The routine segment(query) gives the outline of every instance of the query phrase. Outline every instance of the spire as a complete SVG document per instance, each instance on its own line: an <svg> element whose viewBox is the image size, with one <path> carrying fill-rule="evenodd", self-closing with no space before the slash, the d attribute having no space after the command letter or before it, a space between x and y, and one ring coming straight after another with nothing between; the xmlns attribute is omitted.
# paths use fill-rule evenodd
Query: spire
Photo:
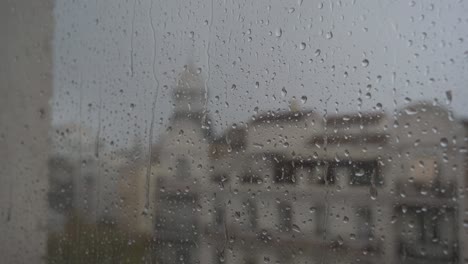
<svg viewBox="0 0 468 264"><path fill-rule="evenodd" d="M192 58L190 57L187 61L187 65L184 65L184 69L179 75L177 79L177 84L178 88L187 89L196 89L203 90L204 88L204 79L202 76L201 71L202 70L197 67L196 66Z"/></svg>
<svg viewBox="0 0 468 264"><path fill-rule="evenodd" d="M186 66L185 64L183 70L178 77L176 86L174 90L174 94L175 112L201 112L203 109L203 105L205 94L205 83L200 68L198 68L194 62L192 57L189 57Z"/></svg>
<svg viewBox="0 0 468 264"><path fill-rule="evenodd" d="M289 108L291 112L298 112L302 109L301 108L296 98L294 97L290 100L289 105L290 103Z"/></svg>

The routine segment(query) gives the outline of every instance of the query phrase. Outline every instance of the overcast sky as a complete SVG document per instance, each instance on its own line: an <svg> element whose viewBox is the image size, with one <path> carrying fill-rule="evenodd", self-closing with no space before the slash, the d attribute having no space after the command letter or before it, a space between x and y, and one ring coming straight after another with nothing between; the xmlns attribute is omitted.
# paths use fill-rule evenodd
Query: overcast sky
<svg viewBox="0 0 468 264"><path fill-rule="evenodd" d="M135 136L148 138L152 107L156 92L154 140L162 130L172 110L171 89L190 56L201 69L209 92L207 108L217 131L234 122L246 121L258 107L259 111L286 109L292 98L296 97L303 108L323 113L371 111L379 104L391 114L393 109L418 100L437 100L454 111L456 116L467 116L468 80L468 5L467 1L362 1L344 0L340 1L274 0L270 1L152 0L98 0L86 1L58 0L55 8L56 26L54 44L54 82L53 115L54 123L81 123L88 127L91 135L95 135L100 126L100 136L108 141L114 140L118 147L126 147ZM452 101L447 103L447 92L452 95Z"/></svg>

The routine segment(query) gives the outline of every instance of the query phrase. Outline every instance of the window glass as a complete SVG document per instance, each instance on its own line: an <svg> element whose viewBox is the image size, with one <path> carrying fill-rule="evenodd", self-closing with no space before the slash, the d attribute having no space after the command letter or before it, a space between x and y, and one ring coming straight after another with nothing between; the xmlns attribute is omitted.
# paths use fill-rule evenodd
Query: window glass
<svg viewBox="0 0 468 264"><path fill-rule="evenodd" d="M79 0L4 1L0 2L0 27L3 37L0 43L0 222L0 263L228 263L468 263L468 150L468 0L381 0L253 0Z"/></svg>

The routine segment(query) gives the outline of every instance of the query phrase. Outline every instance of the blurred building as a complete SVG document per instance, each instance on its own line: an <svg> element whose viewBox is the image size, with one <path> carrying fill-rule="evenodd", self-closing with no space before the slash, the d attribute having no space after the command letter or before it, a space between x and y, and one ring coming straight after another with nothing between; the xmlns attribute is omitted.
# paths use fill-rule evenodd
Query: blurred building
<svg viewBox="0 0 468 264"><path fill-rule="evenodd" d="M215 149L232 149L212 159L212 181L220 186L211 205L212 219L202 225L211 241L204 241L204 262L247 263L259 263L267 260L282 263L348 263L352 262L377 263L456 263L462 259L464 202L463 197L465 172L465 138L463 126L453 118L448 110L436 104L422 102L406 107L391 117L383 113L361 113L323 117L307 111L269 112L254 117L244 128L242 146L237 149L228 143Z"/></svg>
<svg viewBox="0 0 468 264"><path fill-rule="evenodd" d="M194 66L190 63L180 75L174 91L175 109L169 125L154 148L155 156L150 164L141 164L134 176L127 179L124 185L132 184L133 190L124 192L129 210L123 213L135 216L136 223L144 222L145 228L135 227L133 231L153 235L158 248L155 252L157 263L426 263L460 263L463 259L464 190L466 173L466 129L451 114L449 110L437 103L421 102L410 105L390 115L384 112L358 113L325 116L293 107L288 111L280 112L270 111L256 115L242 126L234 125L216 138L211 131L209 119L203 111L204 81ZM131 217L124 224L131 230ZM140 214L146 210L150 210L149 214Z"/></svg>
<svg viewBox="0 0 468 264"><path fill-rule="evenodd" d="M66 123L53 126L50 135L50 154L48 158L48 176L49 188L47 192L49 205L48 210L48 232L62 231L67 220L73 216L77 216L89 223L105 222L109 224L114 224L118 216L114 209L119 205L119 187L116 178L121 175L120 169L128 172L129 164L136 165L130 159L137 150L133 149L115 152L111 151L105 141L96 139L96 134L88 127L81 124Z"/></svg>
<svg viewBox="0 0 468 264"><path fill-rule="evenodd" d="M94 145L90 129L73 123L55 125L51 130L49 135L50 141L50 154L48 158L48 173L49 189L47 193L49 205L48 220L48 228L49 232L61 231L63 228L68 217L75 212L80 212L81 215L89 219L91 214L95 214L95 198L96 193L95 186L97 171L97 163L94 155L92 151Z"/></svg>

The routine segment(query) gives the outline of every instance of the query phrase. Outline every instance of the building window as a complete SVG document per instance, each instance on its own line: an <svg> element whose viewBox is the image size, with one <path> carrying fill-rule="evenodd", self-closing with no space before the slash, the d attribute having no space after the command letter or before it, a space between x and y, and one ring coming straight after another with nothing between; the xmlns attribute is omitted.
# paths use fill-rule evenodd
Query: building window
<svg viewBox="0 0 468 264"><path fill-rule="evenodd" d="M225 218L225 208L221 207L222 206L217 206L215 209L214 215L215 217L215 222L217 226L220 226L224 224Z"/></svg>
<svg viewBox="0 0 468 264"><path fill-rule="evenodd" d="M337 169L339 168L338 163L324 161L317 164L315 173L314 178L314 183L321 185L331 185L335 184L337 175Z"/></svg>
<svg viewBox="0 0 468 264"><path fill-rule="evenodd" d="M311 184L315 184L320 185L325 183L325 177L327 170L327 165L321 161L314 166L313 165L310 169L310 176L309 180Z"/></svg>
<svg viewBox="0 0 468 264"><path fill-rule="evenodd" d="M292 161L281 161L277 163L275 167L275 171L274 175L275 183L292 184L296 183L296 176L294 172L295 171L294 162Z"/></svg>
<svg viewBox="0 0 468 264"><path fill-rule="evenodd" d="M190 166L188 160L185 158L179 158L178 160L177 158L176 169L176 176L180 178L189 178L190 176Z"/></svg>
<svg viewBox="0 0 468 264"><path fill-rule="evenodd" d="M292 211L291 204L287 202L283 201L278 204L279 229L282 231L290 231L292 227L292 216L293 212Z"/></svg>
<svg viewBox="0 0 468 264"><path fill-rule="evenodd" d="M433 242L439 242L441 237L441 232L440 232L442 221L442 215L437 208L426 209L420 208L411 208L415 214L416 218L416 228L419 232L420 236L419 237L419 242L425 244Z"/></svg>
<svg viewBox="0 0 468 264"><path fill-rule="evenodd" d="M379 167L377 161L351 161L350 164L351 171L349 184L353 186L369 186L373 184L376 185L381 185L381 181L379 175Z"/></svg>
<svg viewBox="0 0 468 264"><path fill-rule="evenodd" d="M221 174L217 173L219 174L213 174L211 178L212 182L217 183L221 185L223 185L229 181L229 177L225 174Z"/></svg>
<svg viewBox="0 0 468 264"><path fill-rule="evenodd" d="M362 239L368 239L371 235L371 220L372 222L371 213L371 209L368 207L359 207L361 208L357 208L356 213L357 222L356 220L357 228L357 236Z"/></svg>
<svg viewBox="0 0 468 264"><path fill-rule="evenodd" d="M457 258L458 246L457 235L460 229L454 224L456 221L456 211L452 208L429 207L418 205L402 205L398 210L401 224L400 228L399 253L401 257L427 258L442 259L448 263L454 263L453 260Z"/></svg>
<svg viewBox="0 0 468 264"><path fill-rule="evenodd" d="M321 235L324 234L327 228L327 217L326 213L325 206L321 205L317 205L319 206L314 207L315 221L315 232L317 235Z"/></svg>
<svg viewBox="0 0 468 264"><path fill-rule="evenodd" d="M243 174L242 174L241 178L241 182L245 184L258 184L263 182L263 179L255 172L253 172L250 168L248 171Z"/></svg>
<svg viewBox="0 0 468 264"><path fill-rule="evenodd" d="M254 229L257 227L257 221L258 223L257 216L257 207L254 200L249 199L245 201L244 205L247 216L247 224L249 228Z"/></svg>

